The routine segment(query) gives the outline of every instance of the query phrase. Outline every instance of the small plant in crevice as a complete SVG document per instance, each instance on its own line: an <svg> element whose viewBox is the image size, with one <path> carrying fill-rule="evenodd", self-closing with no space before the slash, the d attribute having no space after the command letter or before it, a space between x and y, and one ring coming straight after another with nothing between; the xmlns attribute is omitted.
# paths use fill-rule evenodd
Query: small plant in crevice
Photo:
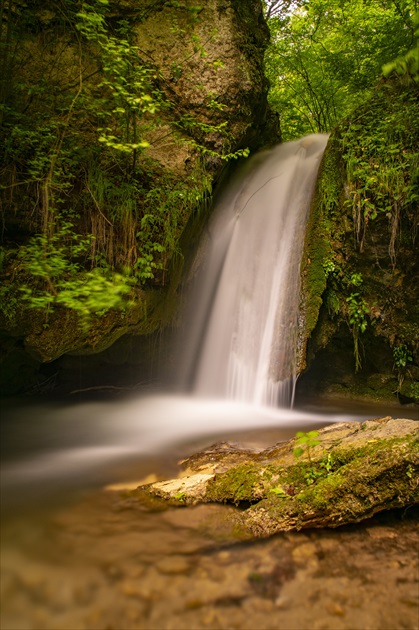
<svg viewBox="0 0 419 630"><path fill-rule="evenodd" d="M294 457L297 459L303 456L304 454L307 455L308 461L312 464L311 454L311 450L321 442L318 438L319 432L314 430L306 433L304 432L297 432L295 446L293 450Z"/></svg>
<svg viewBox="0 0 419 630"><path fill-rule="evenodd" d="M346 299L347 317L348 325L351 331L354 343L355 372L357 372L362 368L362 363L360 349L360 335L364 333L368 326L369 306L362 295L360 287L363 283L363 277L361 273L352 273L346 281L347 291L351 286L359 288L359 291L352 291Z"/></svg>
<svg viewBox="0 0 419 630"><path fill-rule="evenodd" d="M369 312L367 305L365 301L358 292L349 294L351 295L346 299L348 311L348 322L352 333L354 344L355 368L356 373L362 367L362 363L361 359L359 346L360 342L359 335L365 332L368 324L366 318Z"/></svg>
<svg viewBox="0 0 419 630"><path fill-rule="evenodd" d="M278 485L270 489L269 492L273 494L279 498L287 498L290 496L289 493L286 492L282 486Z"/></svg>
<svg viewBox="0 0 419 630"><path fill-rule="evenodd" d="M405 343L401 343L393 348L393 362L394 360L393 369L397 370L398 385L397 392L400 392L405 378L408 371L409 364L413 362L413 354Z"/></svg>
<svg viewBox="0 0 419 630"><path fill-rule="evenodd" d="M332 474L335 468L335 462L330 452L318 462L314 462L312 458L312 449L321 443L318 431L313 430L306 433L302 432L297 432L295 445L293 452L295 459L298 460L305 454L309 465L303 468L302 475L307 485L312 485L319 480L327 477ZM279 491L284 489L280 486L276 489L271 490L281 496L285 496Z"/></svg>
<svg viewBox="0 0 419 630"><path fill-rule="evenodd" d="M394 366L398 369L406 368L409 363L413 361L413 356L411 352L405 344L400 344L393 348L393 352Z"/></svg>
<svg viewBox="0 0 419 630"><path fill-rule="evenodd" d="M371 316L371 312L374 312L374 308L367 302L363 295L364 291L364 278L361 272L347 270L336 261L329 258L323 262L323 269L327 278L327 287L323 295L323 302L331 319L339 315L346 321L352 335L354 344L355 370L357 373L362 366L360 346L361 342L360 336L367 330Z"/></svg>
<svg viewBox="0 0 419 630"><path fill-rule="evenodd" d="M340 302L339 297L335 291L330 289L326 292L324 300L329 314L332 319L339 313L340 309Z"/></svg>

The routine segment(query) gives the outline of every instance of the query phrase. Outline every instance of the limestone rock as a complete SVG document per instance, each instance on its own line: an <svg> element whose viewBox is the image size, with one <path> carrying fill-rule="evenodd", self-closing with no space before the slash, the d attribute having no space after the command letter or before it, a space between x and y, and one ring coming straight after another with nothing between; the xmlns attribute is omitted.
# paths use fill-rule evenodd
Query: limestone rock
<svg viewBox="0 0 419 630"><path fill-rule="evenodd" d="M276 445L260 452L242 451L223 445L218 449L213 447L186 460L187 473L180 478L143 487L148 494L164 498L172 504L191 505L202 502L231 503L246 508L235 513L232 517L237 526L254 536L266 536L282 531L315 527L336 527L344 524L358 522L384 510L409 506L419 502L419 423L413 420L386 417L361 423L340 423L324 427L302 447L303 454L297 457L294 453L297 438Z"/></svg>

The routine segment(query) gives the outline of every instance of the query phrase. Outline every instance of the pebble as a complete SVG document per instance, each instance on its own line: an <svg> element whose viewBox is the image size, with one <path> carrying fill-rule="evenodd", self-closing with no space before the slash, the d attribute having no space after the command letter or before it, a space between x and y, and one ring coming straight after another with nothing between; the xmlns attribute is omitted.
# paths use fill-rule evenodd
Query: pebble
<svg viewBox="0 0 419 630"><path fill-rule="evenodd" d="M280 609L284 609L289 608L291 601L290 603L290 598L283 595L280 595L275 601L275 606Z"/></svg>
<svg viewBox="0 0 419 630"><path fill-rule="evenodd" d="M161 573L170 575L173 574L182 574L187 572L190 567L190 563L182 556L169 556L157 562L155 566L157 570Z"/></svg>
<svg viewBox="0 0 419 630"><path fill-rule="evenodd" d="M337 603L333 602L333 603L328 604L324 607L330 614L341 617L345 616L345 612L343 608Z"/></svg>
<svg viewBox="0 0 419 630"><path fill-rule="evenodd" d="M397 537L397 533L392 528L380 526L372 527L366 529L369 536L374 539L392 539Z"/></svg>
<svg viewBox="0 0 419 630"><path fill-rule="evenodd" d="M317 553L317 548L315 544L310 542L307 542L294 548L292 551L292 556L293 560L299 564L303 564L309 568L315 568L318 566Z"/></svg>

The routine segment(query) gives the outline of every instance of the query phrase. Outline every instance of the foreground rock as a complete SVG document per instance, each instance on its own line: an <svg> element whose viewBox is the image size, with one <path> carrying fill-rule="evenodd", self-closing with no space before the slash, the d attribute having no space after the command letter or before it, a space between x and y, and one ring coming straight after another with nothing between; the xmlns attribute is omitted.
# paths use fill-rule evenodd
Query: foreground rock
<svg viewBox="0 0 419 630"><path fill-rule="evenodd" d="M253 536L268 536L281 531L317 527L336 527L344 524L358 522L384 510L409 506L419 502L419 423L412 420L386 418L362 422L329 425L313 435L307 434L256 453L252 451L239 449L227 444L217 445L182 462L183 471L177 479L150 484L141 488L141 493L162 498L171 504L191 505L201 502L232 503L245 509L232 513L231 517L241 533Z"/></svg>

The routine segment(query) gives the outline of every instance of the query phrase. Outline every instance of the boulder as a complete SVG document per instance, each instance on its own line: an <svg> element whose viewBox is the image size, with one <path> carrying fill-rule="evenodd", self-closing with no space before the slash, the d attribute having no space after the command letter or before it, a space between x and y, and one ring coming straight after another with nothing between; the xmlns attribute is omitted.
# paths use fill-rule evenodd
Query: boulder
<svg viewBox="0 0 419 630"><path fill-rule="evenodd" d="M387 417L363 422L336 423L316 431L297 434L297 437L259 452L241 449L227 443L218 444L181 462L182 471L177 479L154 483L140 488L141 493L160 498L172 505L185 506L209 502L233 504L240 508L231 516L238 528L250 536L265 537L281 531L300 530L304 528L335 527L369 518L384 510L408 507L419 502L419 423L413 420Z"/></svg>

